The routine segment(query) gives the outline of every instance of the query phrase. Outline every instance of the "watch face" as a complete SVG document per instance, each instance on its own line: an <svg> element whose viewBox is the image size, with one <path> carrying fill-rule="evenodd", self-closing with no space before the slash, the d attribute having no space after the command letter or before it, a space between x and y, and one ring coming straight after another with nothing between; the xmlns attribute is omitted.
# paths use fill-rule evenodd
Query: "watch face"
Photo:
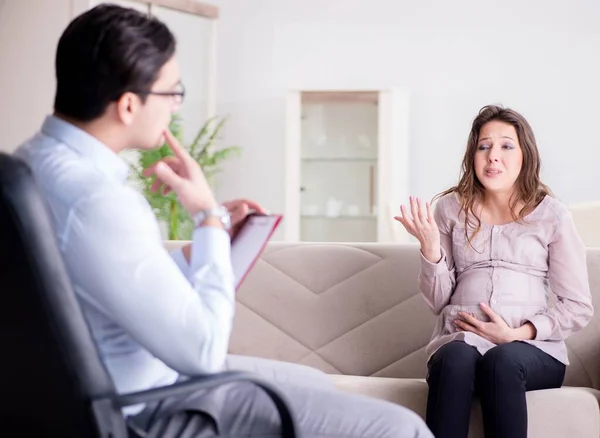
<svg viewBox="0 0 600 438"><path fill-rule="evenodd" d="M220 213L220 217L221 221L226 229L229 229L231 225L231 219L230 214L227 208L223 206L219 207Z"/></svg>
<svg viewBox="0 0 600 438"><path fill-rule="evenodd" d="M231 228L231 220L229 212L226 207L222 206L218 207L210 210L201 211L194 217L195 225L197 226L201 223L208 217L214 217L219 219L227 231Z"/></svg>

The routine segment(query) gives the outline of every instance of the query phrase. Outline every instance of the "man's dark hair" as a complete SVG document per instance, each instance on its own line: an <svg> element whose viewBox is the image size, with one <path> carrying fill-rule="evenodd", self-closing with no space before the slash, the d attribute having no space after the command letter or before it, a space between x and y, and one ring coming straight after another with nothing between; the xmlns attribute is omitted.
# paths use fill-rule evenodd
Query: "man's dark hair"
<svg viewBox="0 0 600 438"><path fill-rule="evenodd" d="M87 11L72 21L61 36L57 49L55 66L56 70L57 88L54 105L55 112L82 122L90 121L101 116L111 102L118 100L127 91L142 93L140 98L145 99L144 91L149 91L153 83L157 80L160 69L174 55L176 43L175 38L166 25L154 18L132 9L103 4Z"/></svg>

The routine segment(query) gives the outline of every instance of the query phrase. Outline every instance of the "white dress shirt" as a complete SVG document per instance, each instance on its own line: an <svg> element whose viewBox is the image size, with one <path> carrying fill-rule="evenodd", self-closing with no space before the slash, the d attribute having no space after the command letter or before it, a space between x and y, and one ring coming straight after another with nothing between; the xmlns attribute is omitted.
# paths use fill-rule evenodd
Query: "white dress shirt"
<svg viewBox="0 0 600 438"><path fill-rule="evenodd" d="M231 264L229 235L222 229L204 227L194 230L190 265L180 251L170 254L165 250L157 222L149 204L139 192L126 184L129 167L126 162L102 143L82 130L54 116L47 116L40 132L17 149L15 155L25 160L32 170L40 190L47 203L60 248L78 298L103 360L120 394L173 383L179 376L209 373L221 370L226 356L234 311L234 280ZM127 415L140 412L142 405L124 410Z"/></svg>

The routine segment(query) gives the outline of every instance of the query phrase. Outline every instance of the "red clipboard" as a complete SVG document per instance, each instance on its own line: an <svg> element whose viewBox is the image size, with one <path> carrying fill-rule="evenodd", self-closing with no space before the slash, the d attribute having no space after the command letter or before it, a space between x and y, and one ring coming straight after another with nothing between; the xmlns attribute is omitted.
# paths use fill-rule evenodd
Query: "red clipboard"
<svg viewBox="0 0 600 438"><path fill-rule="evenodd" d="M272 215L252 214L247 216L242 224L233 237L231 243L231 259L235 282L236 291L244 280L257 261L262 252L283 218L283 215Z"/></svg>

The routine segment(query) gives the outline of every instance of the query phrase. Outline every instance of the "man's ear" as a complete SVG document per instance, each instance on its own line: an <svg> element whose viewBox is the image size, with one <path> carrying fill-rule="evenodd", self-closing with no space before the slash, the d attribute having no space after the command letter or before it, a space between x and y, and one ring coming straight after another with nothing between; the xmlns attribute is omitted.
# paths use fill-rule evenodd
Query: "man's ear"
<svg viewBox="0 0 600 438"><path fill-rule="evenodd" d="M118 99L117 104L117 114L122 123L128 126L132 124L134 119L135 115L140 111L142 104L141 100L139 96L135 94L130 92L126 92Z"/></svg>

